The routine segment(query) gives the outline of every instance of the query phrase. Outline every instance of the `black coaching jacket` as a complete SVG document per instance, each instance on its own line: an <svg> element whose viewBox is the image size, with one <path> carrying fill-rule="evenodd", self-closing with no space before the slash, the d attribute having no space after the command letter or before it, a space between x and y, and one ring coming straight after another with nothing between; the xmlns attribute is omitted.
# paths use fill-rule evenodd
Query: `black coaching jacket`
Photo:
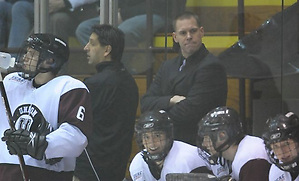
<svg viewBox="0 0 299 181"><path fill-rule="evenodd" d="M91 138L89 136L87 150L89 154L101 181L121 181L125 176L127 164L131 153L132 139L134 132L135 119L139 96L138 93L138 89L134 79L123 67L122 63L113 61L99 63L96 68L98 73L84 81L90 91L91 95L93 111L93 132ZM85 153L83 153L77 160L75 175L79 177L82 180L96 180L95 174L93 172Z"/></svg>
<svg viewBox="0 0 299 181"><path fill-rule="evenodd" d="M211 54L202 43L201 48L195 53L187 59L186 65L181 72L179 69L184 58L182 55L170 60L165 61L161 66L150 87L141 100L141 111L143 112L156 109L162 109L167 111L170 117L174 122L174 139L186 142L195 145L196 143L197 125L201 118L208 112L218 106L222 106L226 104L227 92L227 79L224 67L219 63L218 58ZM185 96L186 99L172 106L169 105L170 98L175 95Z"/></svg>

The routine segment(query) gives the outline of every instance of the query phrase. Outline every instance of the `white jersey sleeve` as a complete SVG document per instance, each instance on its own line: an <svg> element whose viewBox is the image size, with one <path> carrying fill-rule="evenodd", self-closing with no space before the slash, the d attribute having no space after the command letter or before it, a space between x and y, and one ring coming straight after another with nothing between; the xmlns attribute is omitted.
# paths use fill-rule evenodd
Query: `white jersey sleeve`
<svg viewBox="0 0 299 181"><path fill-rule="evenodd" d="M63 123L58 129L51 133L46 136L46 140L50 143L47 148L45 152L46 158L48 159L60 157L78 157L82 152L87 145L87 137L76 127L67 123ZM76 137L72 136L76 134ZM61 140L59 141L54 141L56 140ZM63 137L63 139L59 138Z"/></svg>
<svg viewBox="0 0 299 181"><path fill-rule="evenodd" d="M222 159L223 163L213 164L213 165L209 163L209 157L202 149L198 148L198 153L203 160L205 161L206 167L207 168L213 172L214 176L216 176L218 178L229 175L229 167L227 163L228 162L223 159L223 161Z"/></svg>
<svg viewBox="0 0 299 181"><path fill-rule="evenodd" d="M203 167L207 166L205 161L198 155L197 147L178 141L174 141L173 145L170 151L166 157L164 161L163 166L161 173L161 177L158 181L165 181L167 173L189 173L196 168ZM152 175L149 169L147 163L143 159L140 151L134 158L130 165L129 171L130 169L131 178L135 181L157 181Z"/></svg>
<svg viewBox="0 0 299 181"><path fill-rule="evenodd" d="M238 148L233 161L232 164L232 178L236 180L239 180L239 175L242 168L249 161L258 159L261 160L265 160L270 163L265 147L263 140L261 138L252 136L246 135L241 141L238 146ZM266 170L267 172L270 170Z"/></svg>
<svg viewBox="0 0 299 181"><path fill-rule="evenodd" d="M4 84L12 113L14 122L16 129L20 128L30 130L32 131L33 125L37 125L41 117L37 117L37 115L42 116L44 120L48 123L53 131L46 135L48 146L45 153L47 159L61 157L63 157L62 160L53 165L48 164L43 160L37 160L27 155L23 155L26 165L42 168L59 172L64 171L74 171L76 158L84 149L87 144L87 139L86 134L89 134L91 129L92 115L91 105L88 90L84 83L69 76L60 76L53 79L38 88L34 87L32 80L26 80L19 76L18 73L11 73L5 77ZM5 142L1 142L0 145L0 163L15 164L19 164L18 157L15 155L10 155L6 147ZM4 107L1 103L0 110L0 116L1 120L0 127L0 131L2 135L5 130L10 128L5 113Z"/></svg>

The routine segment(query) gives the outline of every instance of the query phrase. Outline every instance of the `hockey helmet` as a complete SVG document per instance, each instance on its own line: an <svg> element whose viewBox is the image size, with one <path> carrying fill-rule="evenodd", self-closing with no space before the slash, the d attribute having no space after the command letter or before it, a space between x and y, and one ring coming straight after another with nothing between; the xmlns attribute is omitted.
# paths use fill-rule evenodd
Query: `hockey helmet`
<svg viewBox="0 0 299 181"><path fill-rule="evenodd" d="M233 144L239 142L244 136L243 128L242 123L237 112L233 109L228 107L222 106L224 107L218 107L212 110L204 116L198 125L197 144L201 151L202 152L208 154L209 160L211 164L216 164L219 157L221 157L222 152L229 148ZM224 132L226 136L224 142L220 144L216 144L218 139L218 135L220 132ZM211 153L211 149L207 149L204 145L204 141L207 136L214 153ZM205 155L204 159L208 157L206 156Z"/></svg>
<svg viewBox="0 0 299 181"><path fill-rule="evenodd" d="M152 111L142 114L135 125L136 139L138 144L141 150L146 153L149 159L156 161L160 161L164 159L170 150L172 146L173 142L173 124L171 120L168 116L166 112L162 110L158 111Z"/></svg>
<svg viewBox="0 0 299 181"><path fill-rule="evenodd" d="M262 137L265 143L267 152L270 158L270 161L282 170L292 172L296 171L297 173L299 170L298 166L299 162L299 146L298 148L299 140L299 119L297 115L292 112L288 112L287 114L283 115L284 114L279 114L272 118L269 118L266 123L266 129ZM286 160L284 160L284 157L289 158ZM287 156L282 156L286 154Z"/></svg>
<svg viewBox="0 0 299 181"><path fill-rule="evenodd" d="M69 57L69 48L66 42L59 38L51 34L31 34L25 41L18 55L16 62L17 67L19 68L22 73L20 73L23 78L30 79L34 77L39 73L52 72L56 75L64 63L66 63ZM44 61L48 60L51 59L54 61L47 67L41 65ZM31 63L34 59L37 63Z"/></svg>

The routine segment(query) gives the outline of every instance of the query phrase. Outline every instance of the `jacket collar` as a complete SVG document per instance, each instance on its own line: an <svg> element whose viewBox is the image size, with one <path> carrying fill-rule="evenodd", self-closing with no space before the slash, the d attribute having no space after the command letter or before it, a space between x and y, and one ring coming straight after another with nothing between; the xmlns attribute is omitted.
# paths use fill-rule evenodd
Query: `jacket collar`
<svg viewBox="0 0 299 181"><path fill-rule="evenodd" d="M202 42L202 45L198 51L197 51L185 60L188 60L186 61L186 65L189 64L189 65L191 64L195 64L199 62L206 57L209 53L209 52L206 48L204 44ZM182 63L185 58L184 58L182 54L180 56L180 62Z"/></svg>
<svg viewBox="0 0 299 181"><path fill-rule="evenodd" d="M104 69L108 67L122 68L123 67L121 62L115 61L103 61L105 62L98 63L96 66L97 73L98 72L100 72Z"/></svg>

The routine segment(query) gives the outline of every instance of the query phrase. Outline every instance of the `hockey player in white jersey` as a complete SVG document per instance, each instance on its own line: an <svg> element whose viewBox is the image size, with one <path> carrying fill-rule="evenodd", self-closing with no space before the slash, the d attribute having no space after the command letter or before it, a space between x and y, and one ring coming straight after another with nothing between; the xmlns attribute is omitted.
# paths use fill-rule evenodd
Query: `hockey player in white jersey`
<svg viewBox="0 0 299 181"><path fill-rule="evenodd" d="M75 165L75 161L87 145L87 137L90 133L92 116L91 110L90 97L88 90L82 82L69 76L57 76L58 72L69 57L69 49L66 43L59 38L49 34L33 34L25 41L16 61L16 65L21 71L8 74L3 81L12 114L12 120L8 120L3 109L0 110L0 134L3 135L0 145L0 180L11 181L18 181L23 180L19 165L19 161L16 154L24 156L25 166L29 181L51 181L58 180L71 181ZM8 121L11 121L15 129L10 129Z"/></svg>
<svg viewBox="0 0 299 181"><path fill-rule="evenodd" d="M264 181L268 180L268 176L270 165L263 140L260 138L244 134L242 124L238 114L234 109L227 107L219 107L212 110L199 122L198 139L198 146L207 153L211 164L215 164L220 160L226 160L231 166L231 178L237 181Z"/></svg>
<svg viewBox="0 0 299 181"><path fill-rule="evenodd" d="M129 168L132 180L135 181L165 181L167 173L181 173L202 172L211 173L209 170L211 169L209 164L199 157L197 147L178 141L173 141L173 123L165 111L162 110L158 111L153 111L142 114L135 126L136 138L138 144L141 150L134 158L131 163ZM225 173L220 172L219 175L224 175ZM218 170L224 170L223 168Z"/></svg>
<svg viewBox="0 0 299 181"><path fill-rule="evenodd" d="M267 120L267 126L265 131L263 135L263 138L265 142L267 151L269 155L271 162L273 163L270 169L269 177L269 181L299 181L299 165L298 167L299 161L299 119L297 115L292 112L288 112L287 114L283 115L284 114L279 114L276 116Z"/></svg>

